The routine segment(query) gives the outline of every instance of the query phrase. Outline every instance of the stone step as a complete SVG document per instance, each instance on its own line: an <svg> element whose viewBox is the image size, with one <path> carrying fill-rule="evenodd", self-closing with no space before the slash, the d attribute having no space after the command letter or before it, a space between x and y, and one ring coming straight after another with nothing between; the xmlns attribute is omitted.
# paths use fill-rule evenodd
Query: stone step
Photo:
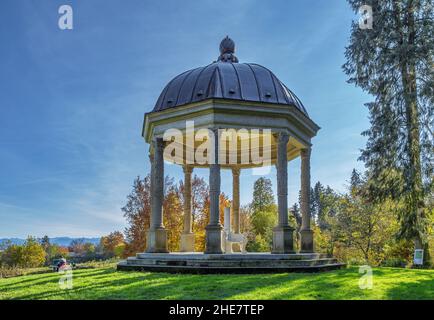
<svg viewBox="0 0 434 320"><path fill-rule="evenodd" d="M251 253L215 254L192 253L138 253L135 258L144 259L153 259L162 258L165 260L176 260L180 259L197 260L250 260L254 259L267 260L303 260L325 258L330 258L330 256L326 254L312 253L280 254L262 253Z"/></svg>
<svg viewBox="0 0 434 320"><path fill-rule="evenodd" d="M276 273L299 272L312 272L327 271L339 269L345 266L345 264L339 263L324 264L304 266L284 266L238 267L230 267L190 266L146 265L129 264L124 260L117 265L117 270L124 271L134 270L135 271L160 272L175 273L211 274L244 274L267 273Z"/></svg>
<svg viewBox="0 0 434 320"><path fill-rule="evenodd" d="M282 266L312 266L324 264L332 264L337 262L337 260L333 258L310 259L302 260L263 260L259 259L245 260L201 260L179 259L163 260L165 259L148 259L128 258L126 261L128 265L171 266L209 267L250 267L265 266L269 267Z"/></svg>

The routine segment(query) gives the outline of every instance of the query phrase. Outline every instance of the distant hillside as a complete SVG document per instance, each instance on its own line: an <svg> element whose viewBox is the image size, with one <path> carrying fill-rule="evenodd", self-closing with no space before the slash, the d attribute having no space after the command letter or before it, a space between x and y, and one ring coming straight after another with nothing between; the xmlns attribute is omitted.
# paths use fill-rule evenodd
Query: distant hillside
<svg viewBox="0 0 434 320"><path fill-rule="evenodd" d="M62 246L69 246L72 241L75 240L79 239L83 239L84 242L88 242L92 243L96 245L99 244L100 238L84 238L86 237L81 238L61 237L53 237L55 238L50 238L50 243L55 244ZM25 239L17 238L0 238L0 244L9 241L13 244L22 245L25 241Z"/></svg>

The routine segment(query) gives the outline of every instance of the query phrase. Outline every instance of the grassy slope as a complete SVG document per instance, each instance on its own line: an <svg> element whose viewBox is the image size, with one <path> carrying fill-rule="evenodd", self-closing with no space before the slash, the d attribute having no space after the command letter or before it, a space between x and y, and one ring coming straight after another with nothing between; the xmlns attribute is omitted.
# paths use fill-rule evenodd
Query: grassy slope
<svg viewBox="0 0 434 320"><path fill-rule="evenodd" d="M156 273L124 272L118 272L112 267L91 269L74 270L73 278L74 288L69 290L61 290L58 284L59 274L53 273L29 275L5 279L0 279L0 299L434 299L434 270L418 270L387 268L374 268L374 285L372 290L360 290L358 284L360 275L355 267L337 271L313 274L292 273L288 274L253 275L183 275Z"/></svg>

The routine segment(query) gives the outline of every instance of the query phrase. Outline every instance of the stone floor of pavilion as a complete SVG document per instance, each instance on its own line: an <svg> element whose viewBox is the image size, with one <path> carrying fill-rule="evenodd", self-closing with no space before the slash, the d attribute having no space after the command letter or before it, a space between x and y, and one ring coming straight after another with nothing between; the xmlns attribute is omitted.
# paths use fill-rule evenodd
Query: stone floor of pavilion
<svg viewBox="0 0 434 320"><path fill-rule="evenodd" d="M325 254L311 253L280 254L264 253L243 253L221 254L209 254L192 252L182 253L138 253L135 257L131 257L119 263L117 267L118 270L128 270L177 273L267 273L290 272L315 272L332 270L341 268L345 264L338 263L336 259Z"/></svg>

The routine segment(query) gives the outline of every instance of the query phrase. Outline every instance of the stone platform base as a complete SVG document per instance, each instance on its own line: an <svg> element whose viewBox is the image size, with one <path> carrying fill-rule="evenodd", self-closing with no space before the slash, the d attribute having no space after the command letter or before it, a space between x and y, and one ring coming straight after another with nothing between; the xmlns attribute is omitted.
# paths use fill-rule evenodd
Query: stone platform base
<svg viewBox="0 0 434 320"><path fill-rule="evenodd" d="M117 266L117 270L129 270L159 272L184 273L274 273L299 272L317 272L338 269L344 266L335 259L323 254L311 253L289 254L256 253L234 254L215 254L193 253L138 253L135 257L131 257L126 260L120 262Z"/></svg>

